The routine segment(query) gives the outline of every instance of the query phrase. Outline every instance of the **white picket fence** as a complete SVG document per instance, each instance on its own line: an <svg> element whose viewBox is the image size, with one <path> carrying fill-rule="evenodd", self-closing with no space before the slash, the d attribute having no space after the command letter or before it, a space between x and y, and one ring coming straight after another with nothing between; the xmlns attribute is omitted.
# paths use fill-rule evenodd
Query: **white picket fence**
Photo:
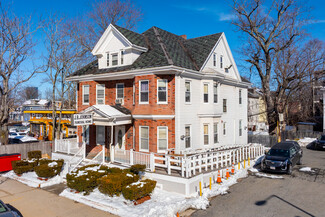
<svg viewBox="0 0 325 217"><path fill-rule="evenodd" d="M207 150L204 152L194 154L178 156L174 155L151 153L150 154L146 153L136 152L132 150L118 150L113 148L111 156L111 162L117 162L129 165L138 164L145 164L148 170L154 171L158 168L165 168L169 176L173 170L179 173L183 177L191 177L208 170L215 170L232 166L232 164L237 164L244 161L252 160L264 155L265 147L259 144L252 144L244 146L230 146L211 150Z"/></svg>
<svg viewBox="0 0 325 217"><path fill-rule="evenodd" d="M78 146L77 138L72 138L70 139L55 139L54 146L55 153L56 152L60 152L68 154L75 154L81 149Z"/></svg>

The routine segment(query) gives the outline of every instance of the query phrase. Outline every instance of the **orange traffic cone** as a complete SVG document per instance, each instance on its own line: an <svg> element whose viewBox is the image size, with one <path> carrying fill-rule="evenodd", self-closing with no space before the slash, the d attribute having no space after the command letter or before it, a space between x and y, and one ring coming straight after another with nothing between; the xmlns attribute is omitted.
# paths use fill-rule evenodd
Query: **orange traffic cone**
<svg viewBox="0 0 325 217"><path fill-rule="evenodd" d="M226 178L228 181L229 176L230 178L229 170L228 168L226 171Z"/></svg>
<svg viewBox="0 0 325 217"><path fill-rule="evenodd" d="M235 172L235 170L234 163L232 163L232 167L231 172L233 175Z"/></svg>
<svg viewBox="0 0 325 217"><path fill-rule="evenodd" d="M218 171L217 182L219 184L223 183L222 182L221 178L220 171Z"/></svg>

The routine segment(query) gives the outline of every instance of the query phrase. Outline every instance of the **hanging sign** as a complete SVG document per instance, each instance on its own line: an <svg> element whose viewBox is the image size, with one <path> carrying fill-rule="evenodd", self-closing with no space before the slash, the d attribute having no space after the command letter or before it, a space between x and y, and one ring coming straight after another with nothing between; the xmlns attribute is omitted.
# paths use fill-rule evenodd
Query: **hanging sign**
<svg viewBox="0 0 325 217"><path fill-rule="evenodd" d="M72 125L74 126L89 125L93 124L93 119L92 114L74 114L72 117Z"/></svg>

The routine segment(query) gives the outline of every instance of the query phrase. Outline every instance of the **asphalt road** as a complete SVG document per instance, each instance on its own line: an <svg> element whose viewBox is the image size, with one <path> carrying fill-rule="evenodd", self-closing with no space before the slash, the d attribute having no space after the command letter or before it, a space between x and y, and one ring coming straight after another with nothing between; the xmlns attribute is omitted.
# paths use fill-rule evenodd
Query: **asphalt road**
<svg viewBox="0 0 325 217"><path fill-rule="evenodd" d="M251 175L247 178L243 179L237 184L231 187L228 194L221 196L217 196L210 201L211 206L206 210L199 210L192 214L192 217L201 216L221 216L225 217L230 216L252 217L257 216L269 217L278 216L294 217L303 216L325 216L325 151L317 151L304 148L303 164L295 167L292 175L274 174L285 177L282 179L277 179L263 178ZM310 167L316 172L302 172L298 170L303 167Z"/></svg>

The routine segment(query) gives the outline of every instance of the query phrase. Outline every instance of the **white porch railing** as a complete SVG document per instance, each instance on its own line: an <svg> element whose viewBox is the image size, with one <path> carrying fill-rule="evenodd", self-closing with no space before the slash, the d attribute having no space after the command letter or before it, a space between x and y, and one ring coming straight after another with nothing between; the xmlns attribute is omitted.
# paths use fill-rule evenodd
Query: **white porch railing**
<svg viewBox="0 0 325 217"><path fill-rule="evenodd" d="M78 138L74 138L70 139L55 139L54 146L55 146L54 148L55 152L60 152L68 154L76 154L79 150L77 139Z"/></svg>
<svg viewBox="0 0 325 217"><path fill-rule="evenodd" d="M68 166L68 172L70 172L77 168L85 158L86 146L87 145L83 142L81 147L77 153L75 153L75 155L70 159L71 160L67 162Z"/></svg>
<svg viewBox="0 0 325 217"><path fill-rule="evenodd" d="M202 171L215 170L229 167L233 164L237 164L248 160L252 160L264 155L265 147L259 144L251 144L244 146L233 146L215 149L200 153L193 154L186 156L187 155L180 156L164 154L150 153L150 154L138 152L131 150L117 150L112 147L111 154L111 161L130 165L137 164L143 164L153 172L157 168L165 168L170 176L172 170L176 171L181 174L182 177L190 177L202 172Z"/></svg>

